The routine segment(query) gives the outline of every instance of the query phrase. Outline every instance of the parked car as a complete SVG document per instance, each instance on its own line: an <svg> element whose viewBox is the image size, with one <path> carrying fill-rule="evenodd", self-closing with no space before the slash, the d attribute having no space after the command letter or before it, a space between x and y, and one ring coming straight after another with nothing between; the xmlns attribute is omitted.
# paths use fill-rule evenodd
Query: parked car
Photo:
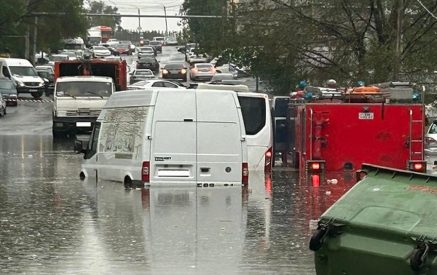
<svg viewBox="0 0 437 275"><path fill-rule="evenodd" d="M134 83L139 81L142 80L151 79L155 78L155 76L153 72L149 69L135 69L131 74L130 79L130 83Z"/></svg>
<svg viewBox="0 0 437 275"><path fill-rule="evenodd" d="M157 80L146 80L137 82L133 85L129 85L127 89L132 90L141 89L154 87L159 88L172 88L185 89L187 88L177 83L169 81L156 79Z"/></svg>
<svg viewBox="0 0 437 275"><path fill-rule="evenodd" d="M7 105L13 106L17 106L17 90L15 85L13 81L8 78L0 78L0 94Z"/></svg>
<svg viewBox="0 0 437 275"><path fill-rule="evenodd" d="M94 57L104 57L109 56L111 55L111 51L107 48L103 46L92 46L91 49L92 52Z"/></svg>
<svg viewBox="0 0 437 275"><path fill-rule="evenodd" d="M45 92L46 96L53 94L55 84L54 81L54 72L52 67L50 66L36 66L35 68L39 76L44 80L45 84Z"/></svg>
<svg viewBox="0 0 437 275"><path fill-rule="evenodd" d="M162 78L165 79L180 79L184 81L187 81L187 77L188 69L184 62L181 62L177 63L170 63L166 64L162 70Z"/></svg>
<svg viewBox="0 0 437 275"><path fill-rule="evenodd" d="M153 47L157 52L162 53L162 41L150 41L149 45Z"/></svg>
<svg viewBox="0 0 437 275"><path fill-rule="evenodd" d="M148 69L152 70L155 74L158 73L159 73L159 69L160 67L159 63L155 57L151 56L146 56L141 58L137 61L136 68L137 69Z"/></svg>
<svg viewBox="0 0 437 275"><path fill-rule="evenodd" d="M216 73L216 71L214 67L211 63L198 63L194 64L191 70L190 75L191 80L203 80L210 81L212 78Z"/></svg>
<svg viewBox="0 0 437 275"><path fill-rule="evenodd" d="M428 155L437 155L437 120L434 120L428 128L428 129L425 136L425 153Z"/></svg>
<svg viewBox="0 0 437 275"><path fill-rule="evenodd" d="M153 47L149 46L142 46L144 47L140 47L136 48L137 52L138 58L141 58L147 56L156 56L157 54Z"/></svg>
<svg viewBox="0 0 437 275"><path fill-rule="evenodd" d="M6 115L7 111L6 102L3 98L2 94L0 94L0 117L2 117Z"/></svg>

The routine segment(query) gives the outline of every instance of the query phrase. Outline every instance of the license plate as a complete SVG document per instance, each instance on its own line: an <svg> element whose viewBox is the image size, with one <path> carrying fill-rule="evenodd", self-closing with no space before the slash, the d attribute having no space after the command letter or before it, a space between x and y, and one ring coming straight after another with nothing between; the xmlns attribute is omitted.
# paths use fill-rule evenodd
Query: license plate
<svg viewBox="0 0 437 275"><path fill-rule="evenodd" d="M38 90L36 89L29 89L29 92L38 92Z"/></svg>
<svg viewBox="0 0 437 275"><path fill-rule="evenodd" d="M76 127L91 127L91 122L76 122Z"/></svg>
<svg viewBox="0 0 437 275"><path fill-rule="evenodd" d="M360 112L359 115L359 119L362 120L373 120L374 118L374 113L370 112Z"/></svg>

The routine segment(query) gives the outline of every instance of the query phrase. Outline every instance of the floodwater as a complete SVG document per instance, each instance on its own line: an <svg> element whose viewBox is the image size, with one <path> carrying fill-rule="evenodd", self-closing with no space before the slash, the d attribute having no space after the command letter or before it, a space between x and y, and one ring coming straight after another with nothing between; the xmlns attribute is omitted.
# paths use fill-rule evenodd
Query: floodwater
<svg viewBox="0 0 437 275"><path fill-rule="evenodd" d="M233 187L179 188L157 188L126 190L120 182L91 182L78 180L81 157L72 152L73 145L70 139L53 144L52 137L43 135L13 136L0 136L0 263L1 273L100 274L314 274L313 254L308 248L308 241L311 234L310 221L317 219L349 186L321 184L317 189L306 183L300 183L296 173L287 168L276 168L271 180L251 171L249 188Z"/></svg>

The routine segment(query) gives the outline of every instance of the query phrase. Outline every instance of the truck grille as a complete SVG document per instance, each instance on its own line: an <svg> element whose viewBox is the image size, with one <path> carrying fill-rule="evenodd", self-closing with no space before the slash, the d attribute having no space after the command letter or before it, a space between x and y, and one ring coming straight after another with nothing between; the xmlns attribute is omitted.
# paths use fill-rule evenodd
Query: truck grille
<svg viewBox="0 0 437 275"><path fill-rule="evenodd" d="M25 82L23 83L27 86L33 87L37 87L41 85L40 84L39 82Z"/></svg>

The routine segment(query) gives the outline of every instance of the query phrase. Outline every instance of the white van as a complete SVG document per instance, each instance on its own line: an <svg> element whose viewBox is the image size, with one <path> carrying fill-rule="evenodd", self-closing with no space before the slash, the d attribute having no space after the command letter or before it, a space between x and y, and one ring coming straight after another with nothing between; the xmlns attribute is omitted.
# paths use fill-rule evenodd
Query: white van
<svg viewBox="0 0 437 275"><path fill-rule="evenodd" d="M95 122L107 100L115 91L115 86L112 77L94 76L67 76L65 77L59 77L56 82L54 92L53 115L52 132L54 137L62 133L73 131L77 132L84 131L91 132L93 123Z"/></svg>
<svg viewBox="0 0 437 275"><path fill-rule="evenodd" d="M248 150L248 161L250 170L263 170L266 172L271 172L273 156L272 148L273 144L273 136L271 112L268 95L261 93L248 92L248 87L245 85L222 85L199 83L196 89L205 89L228 90L237 92L237 94L244 120Z"/></svg>
<svg viewBox="0 0 437 275"><path fill-rule="evenodd" d="M43 79L38 75L34 67L29 61L25 59L11 58L0 58L0 61L2 69L2 75L9 78L15 82L17 90L18 95L21 93L29 93L36 99L40 98L43 94L45 90L45 83Z"/></svg>
<svg viewBox="0 0 437 275"><path fill-rule="evenodd" d="M146 185L183 184L208 186L216 184L248 184L247 148L243 118L236 94L229 91L162 89L126 91L114 94L110 97L97 120L86 150L82 150L82 142L76 141L75 150L86 154L82 165L81 178L97 176L99 179L121 181L126 185L141 183Z"/></svg>

